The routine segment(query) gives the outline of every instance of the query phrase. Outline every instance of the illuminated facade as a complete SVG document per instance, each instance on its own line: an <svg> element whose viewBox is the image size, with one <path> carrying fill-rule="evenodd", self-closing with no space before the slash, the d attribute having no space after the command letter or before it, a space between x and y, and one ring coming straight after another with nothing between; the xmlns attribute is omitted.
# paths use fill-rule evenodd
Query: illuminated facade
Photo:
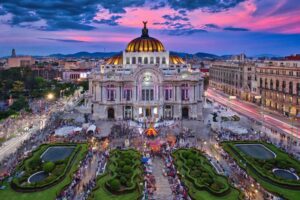
<svg viewBox="0 0 300 200"><path fill-rule="evenodd" d="M190 65L186 63L181 58L166 51L162 43L158 40L149 36L145 21L142 31L142 36L131 41L127 46L126 50L119 54L107 60L105 64L100 67L100 69L93 71L89 76L89 88L88 105L91 109L91 112L94 119L128 119L141 120L150 119L154 121L161 119L180 119L182 118L202 120L203 96L203 80L199 71L192 71Z"/></svg>
<svg viewBox="0 0 300 200"><path fill-rule="evenodd" d="M272 61L261 64L257 67L256 71L258 84L260 93L262 100L262 104L268 108L276 110L285 114L289 116L295 116L300 113L300 60L285 60L283 61Z"/></svg>
<svg viewBox="0 0 300 200"><path fill-rule="evenodd" d="M255 73L256 67L255 63L251 62L241 61L236 62L234 61L226 61L222 62L216 62L212 63L208 73L210 77L209 82L210 87L220 90L229 95L235 96L241 99L253 102L257 101L254 97L258 95L256 78Z"/></svg>

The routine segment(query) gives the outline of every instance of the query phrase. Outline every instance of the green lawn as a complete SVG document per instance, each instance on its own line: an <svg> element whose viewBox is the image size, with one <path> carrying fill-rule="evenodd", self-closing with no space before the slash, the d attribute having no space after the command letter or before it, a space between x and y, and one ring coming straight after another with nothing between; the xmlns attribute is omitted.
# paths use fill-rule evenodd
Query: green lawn
<svg viewBox="0 0 300 200"><path fill-rule="evenodd" d="M300 190L295 188L294 189L288 186L296 186L300 184L300 181L289 181L282 179L276 177L275 175L271 174L271 167L268 171L265 166L265 163L269 163L274 165L274 167L282 168L285 164L290 167L292 166L298 171L300 167L300 162L291 157L286 153L274 146L274 145L262 142L248 141L243 142L241 141L237 141L235 142L223 142L222 145L225 151L226 151L235 159L239 166L245 169L249 175L253 177L260 185L270 192L285 199L296 200L300 199ZM276 154L276 158L272 159L264 160L260 161L252 158L244 153L234 146L236 144L248 144L246 143L253 144L262 144L264 145ZM284 165L280 167L276 165Z"/></svg>
<svg viewBox="0 0 300 200"><path fill-rule="evenodd" d="M133 150L115 150L111 152L109 160L106 168L106 172L102 175L98 177L97 181L97 185L93 192L92 193L89 198L91 200L99 200L97 199L106 200L136 200L141 198L141 191L143 190L143 186L139 185L139 183L143 183L142 171L140 158L141 158L140 154L137 151ZM121 159L118 156L118 151L120 151L125 152L125 151L133 153L136 157L137 158L132 161L136 164L133 165L133 183L134 183L133 187L134 189L129 192L124 193L120 194L114 194L109 191L106 187L105 184L111 179L115 176L117 168L117 163L120 163Z"/></svg>
<svg viewBox="0 0 300 200"><path fill-rule="evenodd" d="M189 189L189 194L192 199L199 200L212 200L216 199L225 200L235 200L240 199L240 192L229 184L227 178L224 176L217 174L214 168L206 158L198 150L194 149L179 149L173 153L173 157L178 171L180 172L181 178L184 183ZM202 179L203 179L203 173L210 174L210 179L223 185L222 190L221 188L215 192L209 190L209 185L205 184ZM188 165L188 160L186 153L192 152L196 153L197 157L193 158L193 160L198 160L199 164L193 163L195 164ZM199 165L200 168L202 168L202 175L197 178L193 174L192 170L196 169L195 165ZM190 181L192 180L186 176L193 177L195 181Z"/></svg>
<svg viewBox="0 0 300 200"><path fill-rule="evenodd" d="M86 154L88 149L88 145L86 144L77 144L82 147L81 149L76 156L73 162L70 170L67 174L65 178L59 183L52 187L43 191L38 192L22 193L14 191L10 186L10 184L6 182L4 184L7 188L3 190L0 190L0 199L7 200L54 200L56 197L64 187L71 183L73 174L77 171L80 160L84 158Z"/></svg>

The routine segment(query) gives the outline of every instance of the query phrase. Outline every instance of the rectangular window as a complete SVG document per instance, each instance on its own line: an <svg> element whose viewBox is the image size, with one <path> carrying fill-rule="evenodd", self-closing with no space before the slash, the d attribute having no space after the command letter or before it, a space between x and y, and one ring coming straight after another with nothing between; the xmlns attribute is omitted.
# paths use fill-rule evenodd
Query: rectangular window
<svg viewBox="0 0 300 200"><path fill-rule="evenodd" d="M156 57L156 64L160 64L160 57Z"/></svg>
<svg viewBox="0 0 300 200"><path fill-rule="evenodd" d="M153 101L154 99L154 90L152 89L143 89L142 92L142 101Z"/></svg>
<svg viewBox="0 0 300 200"><path fill-rule="evenodd" d="M130 64L130 58L128 56L126 59L126 64Z"/></svg>
<svg viewBox="0 0 300 200"><path fill-rule="evenodd" d="M154 58L152 57L150 57L150 64L154 64Z"/></svg>
<svg viewBox="0 0 300 200"><path fill-rule="evenodd" d="M145 90L142 90L142 101L145 101Z"/></svg>
<svg viewBox="0 0 300 200"><path fill-rule="evenodd" d="M132 64L136 64L136 57L132 57Z"/></svg>
<svg viewBox="0 0 300 200"><path fill-rule="evenodd" d="M165 100L167 101L172 99L172 89L165 89Z"/></svg>
<svg viewBox="0 0 300 200"><path fill-rule="evenodd" d="M107 100L110 101L115 101L115 97L116 93L115 95L115 90L113 89L107 89Z"/></svg>
<svg viewBox="0 0 300 200"><path fill-rule="evenodd" d="M149 98L149 90L146 90L146 99L148 102Z"/></svg>
<svg viewBox="0 0 300 200"><path fill-rule="evenodd" d="M125 89L123 94L123 98L127 101L130 101L132 97L132 90L128 89Z"/></svg>
<svg viewBox="0 0 300 200"><path fill-rule="evenodd" d="M138 57L138 64L142 64L142 57Z"/></svg>
<svg viewBox="0 0 300 200"><path fill-rule="evenodd" d="M189 100L188 93L188 89L182 89L182 100Z"/></svg>
<svg viewBox="0 0 300 200"><path fill-rule="evenodd" d="M153 89L150 89L150 101L153 101L154 99L154 93Z"/></svg>

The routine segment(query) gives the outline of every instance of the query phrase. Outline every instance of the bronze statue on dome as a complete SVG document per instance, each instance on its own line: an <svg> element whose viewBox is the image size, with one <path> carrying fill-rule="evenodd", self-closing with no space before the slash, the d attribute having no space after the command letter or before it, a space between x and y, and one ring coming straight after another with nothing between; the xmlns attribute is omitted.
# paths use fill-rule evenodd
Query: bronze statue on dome
<svg viewBox="0 0 300 200"><path fill-rule="evenodd" d="M147 21L142 21L144 25L143 29L142 30L142 37L149 37L148 32L147 25Z"/></svg>

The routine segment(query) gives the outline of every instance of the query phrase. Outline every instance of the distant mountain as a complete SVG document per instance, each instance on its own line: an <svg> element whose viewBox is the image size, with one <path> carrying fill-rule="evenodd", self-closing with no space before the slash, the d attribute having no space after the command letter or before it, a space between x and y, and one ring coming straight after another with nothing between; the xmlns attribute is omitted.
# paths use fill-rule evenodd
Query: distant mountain
<svg viewBox="0 0 300 200"><path fill-rule="evenodd" d="M200 52L193 54L186 53L182 52L172 52L172 51L169 53L177 55L184 58L188 57L189 58L195 57L205 59L216 59L220 58L220 56L213 54L208 53Z"/></svg>
<svg viewBox="0 0 300 200"><path fill-rule="evenodd" d="M65 58L102 58L111 57L121 52L96 52L92 53L86 52L77 52L79 53L69 54L53 54L49 55L50 57Z"/></svg>
<svg viewBox="0 0 300 200"><path fill-rule="evenodd" d="M214 59L220 58L220 56L213 54L207 53L199 52L193 55L199 58L203 58Z"/></svg>
<svg viewBox="0 0 300 200"><path fill-rule="evenodd" d="M65 58L102 58L111 57L121 52L96 52L92 53L86 52L77 52L79 53L69 54L53 54L49 55L50 57ZM183 58L189 58L196 57L204 59L215 59L219 58L219 56L212 54L200 52L193 54L186 53L182 52L174 52L172 51L169 53L177 55Z"/></svg>

